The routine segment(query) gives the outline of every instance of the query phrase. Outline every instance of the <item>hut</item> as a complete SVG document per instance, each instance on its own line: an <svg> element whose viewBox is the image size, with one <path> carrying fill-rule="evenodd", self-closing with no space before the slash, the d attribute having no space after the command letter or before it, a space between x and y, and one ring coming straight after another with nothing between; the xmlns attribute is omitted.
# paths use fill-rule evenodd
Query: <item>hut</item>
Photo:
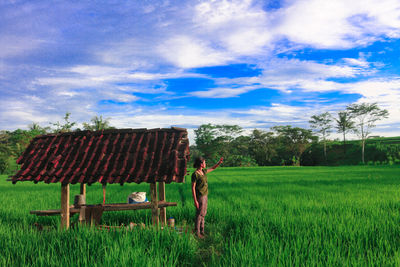
<svg viewBox="0 0 400 267"><path fill-rule="evenodd" d="M166 207L177 205L173 202L166 202L165 193L165 185L173 182L182 183L186 174L186 166L189 159L189 143L186 129L174 127L165 129L114 129L98 131L84 131L44 135L34 138L17 162L21 167L19 171L11 177L11 182L28 181L61 184L61 210L31 211L31 213L39 215L61 215L61 227L69 228L71 215L79 212L79 219L85 221L99 221L103 212L108 211L143 209L152 209L152 222L157 225L161 216L161 223L166 223ZM103 196L107 184L144 183L150 183L151 203L129 204L125 203L113 204L100 204L90 205L86 204L70 206L70 200L69 185L80 183L80 194L86 196L86 186L97 182L103 184ZM157 195L157 182L158 184L158 198Z"/></svg>

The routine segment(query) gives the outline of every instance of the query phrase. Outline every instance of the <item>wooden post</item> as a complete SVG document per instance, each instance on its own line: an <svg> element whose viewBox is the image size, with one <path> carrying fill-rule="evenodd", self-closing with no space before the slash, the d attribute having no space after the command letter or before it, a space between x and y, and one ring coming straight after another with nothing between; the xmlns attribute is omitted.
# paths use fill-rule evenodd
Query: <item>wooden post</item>
<svg viewBox="0 0 400 267"><path fill-rule="evenodd" d="M158 183L159 189L159 201L163 201L164 202L166 201L165 190L165 182L160 182ZM160 207L160 217L161 223L162 225L166 225L167 221L166 216L166 207L162 207L161 209Z"/></svg>
<svg viewBox="0 0 400 267"><path fill-rule="evenodd" d="M69 184L62 184L61 187L61 228L64 229L68 229L70 225L70 205L69 207L70 199L70 189Z"/></svg>
<svg viewBox="0 0 400 267"><path fill-rule="evenodd" d="M80 185L80 193L82 196L83 194L86 200L86 184L82 183Z"/></svg>
<svg viewBox="0 0 400 267"><path fill-rule="evenodd" d="M78 220L80 224L83 224L86 220L86 208L85 206L81 206ZM83 195L84 200L86 205L86 185L85 183L81 183L80 186L80 194Z"/></svg>
<svg viewBox="0 0 400 267"><path fill-rule="evenodd" d="M153 225L157 225L159 224L159 220L158 207L157 192L156 183L150 183L151 199L152 218L152 221Z"/></svg>
<svg viewBox="0 0 400 267"><path fill-rule="evenodd" d="M106 184L104 184L102 185L103 191L103 205L105 205L106 195Z"/></svg>

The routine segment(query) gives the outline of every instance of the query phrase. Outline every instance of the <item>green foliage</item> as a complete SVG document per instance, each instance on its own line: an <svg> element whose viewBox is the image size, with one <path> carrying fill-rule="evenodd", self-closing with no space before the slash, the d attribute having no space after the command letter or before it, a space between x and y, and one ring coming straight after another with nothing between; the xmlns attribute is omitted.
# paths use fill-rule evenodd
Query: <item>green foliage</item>
<svg viewBox="0 0 400 267"><path fill-rule="evenodd" d="M195 134L195 140L197 149L200 151L207 160L215 160L221 156L227 157L231 152L232 146L236 146L236 149L240 149L237 144L233 142L238 135L242 132L242 127L235 125L221 125L203 124L198 129L194 130Z"/></svg>
<svg viewBox="0 0 400 267"><path fill-rule="evenodd" d="M327 157L326 152L327 154L326 147L327 137L330 135L332 127L333 127L331 123L332 123L333 119L330 113L326 112L321 114L312 116L310 121L309 121L311 128L315 129L316 133L323 137L322 138L324 145L324 153L325 161Z"/></svg>
<svg viewBox="0 0 400 267"><path fill-rule="evenodd" d="M333 119L330 113L326 112L318 115L313 115L309 121L311 128L315 129L317 133L321 135L324 140L330 134L332 127L331 122L332 124Z"/></svg>
<svg viewBox="0 0 400 267"><path fill-rule="evenodd" d="M346 153L346 134L351 131L354 131L355 127L355 124L351 117L349 112L347 111L340 111L338 114L338 118L334 120L337 122L336 128L338 132L343 134L343 145L344 153Z"/></svg>
<svg viewBox="0 0 400 267"><path fill-rule="evenodd" d="M0 174L2 174L6 172L6 171L9 167L9 163L8 158L2 155L0 155Z"/></svg>
<svg viewBox="0 0 400 267"><path fill-rule="evenodd" d="M318 139L314 136L313 137L311 130L301 128L297 127L292 127L289 125L285 126L276 126L271 129L276 133L278 145L277 152L284 164L285 165L299 165L303 153L311 143Z"/></svg>
<svg viewBox="0 0 400 267"><path fill-rule="evenodd" d="M16 168L15 163L15 159L19 157L24 151L29 144L32 139L38 135L46 133L46 129L40 127L37 125L27 130L18 129L12 132L8 131L0 131L0 173L6 173L11 174Z"/></svg>
<svg viewBox="0 0 400 267"><path fill-rule="evenodd" d="M251 155L257 163L258 165L262 166L273 165L278 155L277 152L277 143L274 137L272 132L268 132L256 129L255 128L250 136L249 150ZM279 163L275 164L278 165Z"/></svg>
<svg viewBox="0 0 400 267"><path fill-rule="evenodd" d="M351 117L349 112L347 111L342 111L338 113L338 118L334 120L337 122L336 128L338 132L339 133L343 133L345 134L352 130L354 130L354 121L352 121L352 117Z"/></svg>
<svg viewBox="0 0 400 267"><path fill-rule="evenodd" d="M98 116L94 116L91 120L91 124L87 123L83 123L84 130L96 131L101 130L110 129L115 127L110 126L109 119L109 118L104 119L100 114L99 118Z"/></svg>
<svg viewBox="0 0 400 267"><path fill-rule="evenodd" d="M233 167L231 166L245 167L258 166L255 160L252 158L248 156L244 156L235 154L231 154L224 158L224 166Z"/></svg>
<svg viewBox="0 0 400 267"><path fill-rule="evenodd" d="M243 131L239 126L233 125L214 125L209 124L202 125L195 131L196 151L192 154L202 155L208 160L212 162L216 161L222 156L225 158L223 166L233 166L280 165L299 165L302 154L307 147L311 142L316 140L311 131L303 128L287 126L277 126L272 128L273 132L267 132L255 129L250 136L244 136L239 134Z"/></svg>
<svg viewBox="0 0 400 267"><path fill-rule="evenodd" d="M323 162L323 149L322 144L316 143L312 144L304 153L302 158L301 165L309 166L326 165L356 165L363 162L358 159L362 149L360 145L359 141L348 141L345 147L338 142L328 142L327 144L328 148L327 161ZM365 147L365 162L370 165L375 165L378 161L380 166L388 164L391 165L400 164L400 137L394 138L389 138L367 139Z"/></svg>
<svg viewBox="0 0 400 267"><path fill-rule="evenodd" d="M240 135L237 130L235 137L228 137L227 134L222 135L223 131L216 131L221 126L209 125L202 125L197 131L197 144L190 147L191 153L191 160L188 166L192 166L194 158L200 156L209 155L207 159L211 165L218 160L222 155L225 158L223 166L275 166L280 165L289 166L293 165L297 166L302 165L306 166L327 165L356 165L360 163L359 155L362 151L359 141L349 141L345 144L334 141L328 141L324 143L317 142L318 138L309 130L297 127L285 126L277 126L272 128L273 131L269 132L256 129L248 136ZM365 150L367 155L366 159L373 162L378 161L382 164L386 164L395 165L400 163L400 138L376 138L367 140ZM325 155L324 151L328 151Z"/></svg>
<svg viewBox="0 0 400 267"><path fill-rule="evenodd" d="M30 132L35 133L35 135L42 135L48 133L50 131L50 127L42 127L37 123L34 122L28 126Z"/></svg>
<svg viewBox="0 0 400 267"><path fill-rule="evenodd" d="M362 153L361 159L363 164L365 161L365 141L368 137L370 135L371 131L375 126L376 121L381 120L388 117L389 113L386 109L382 109L375 103L363 103L359 104L351 104L346 108L350 115L355 121L355 131L361 139L362 145Z"/></svg>
<svg viewBox="0 0 400 267"><path fill-rule="evenodd" d="M76 125L76 122L72 122L70 121L70 117L71 113L67 111L64 117L64 123L60 123L58 120L56 123L50 123L54 128L55 126L54 132L58 133L67 132L71 132L73 127Z"/></svg>

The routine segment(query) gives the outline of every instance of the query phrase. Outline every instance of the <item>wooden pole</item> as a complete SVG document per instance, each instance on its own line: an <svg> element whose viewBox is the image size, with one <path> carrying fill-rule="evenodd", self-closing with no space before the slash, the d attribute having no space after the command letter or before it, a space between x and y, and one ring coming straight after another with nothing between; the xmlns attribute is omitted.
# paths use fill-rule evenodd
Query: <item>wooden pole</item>
<svg viewBox="0 0 400 267"><path fill-rule="evenodd" d="M156 183L150 183L151 199L152 220L153 225L157 225L159 224L158 203L157 196L157 192Z"/></svg>
<svg viewBox="0 0 400 267"><path fill-rule="evenodd" d="M62 184L61 187L61 228L64 229L68 229L70 225L70 205L69 207L70 199L70 189L69 184Z"/></svg>
<svg viewBox="0 0 400 267"><path fill-rule="evenodd" d="M165 190L165 182L160 182L158 183L159 191L159 201L161 201L165 202L166 201ZM162 225L166 225L167 221L166 216L166 207L162 207L161 209L160 207L160 217L161 223Z"/></svg>
<svg viewBox="0 0 400 267"><path fill-rule="evenodd" d="M106 195L106 184L103 184L102 189L103 187L103 205L105 205Z"/></svg>
<svg viewBox="0 0 400 267"><path fill-rule="evenodd" d="M82 196L83 194L86 200L86 184L82 183L80 185L80 193Z"/></svg>

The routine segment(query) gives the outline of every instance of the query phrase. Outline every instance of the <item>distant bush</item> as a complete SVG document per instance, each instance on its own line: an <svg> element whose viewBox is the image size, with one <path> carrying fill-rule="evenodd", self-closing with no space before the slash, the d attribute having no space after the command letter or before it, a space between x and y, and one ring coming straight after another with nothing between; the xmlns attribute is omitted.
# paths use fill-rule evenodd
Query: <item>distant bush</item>
<svg viewBox="0 0 400 267"><path fill-rule="evenodd" d="M255 160L252 158L248 156L236 155L231 155L225 158L224 157L224 161L223 166L228 167L236 166L245 167L258 166Z"/></svg>
<svg viewBox="0 0 400 267"><path fill-rule="evenodd" d="M346 144L346 154L342 142L329 142L327 145L327 156L326 161L323 152L323 145L319 143L314 143L303 153L302 158L301 165L309 166L326 165L332 166L337 165L356 165L360 164L361 158L361 146L359 141L351 141ZM365 148L365 157L366 165L391 165L400 164L400 138L378 138L367 140Z"/></svg>
<svg viewBox="0 0 400 267"><path fill-rule="evenodd" d="M2 174L6 173L6 169L7 171L9 167L9 162L7 157L1 156L0 157L0 174Z"/></svg>

